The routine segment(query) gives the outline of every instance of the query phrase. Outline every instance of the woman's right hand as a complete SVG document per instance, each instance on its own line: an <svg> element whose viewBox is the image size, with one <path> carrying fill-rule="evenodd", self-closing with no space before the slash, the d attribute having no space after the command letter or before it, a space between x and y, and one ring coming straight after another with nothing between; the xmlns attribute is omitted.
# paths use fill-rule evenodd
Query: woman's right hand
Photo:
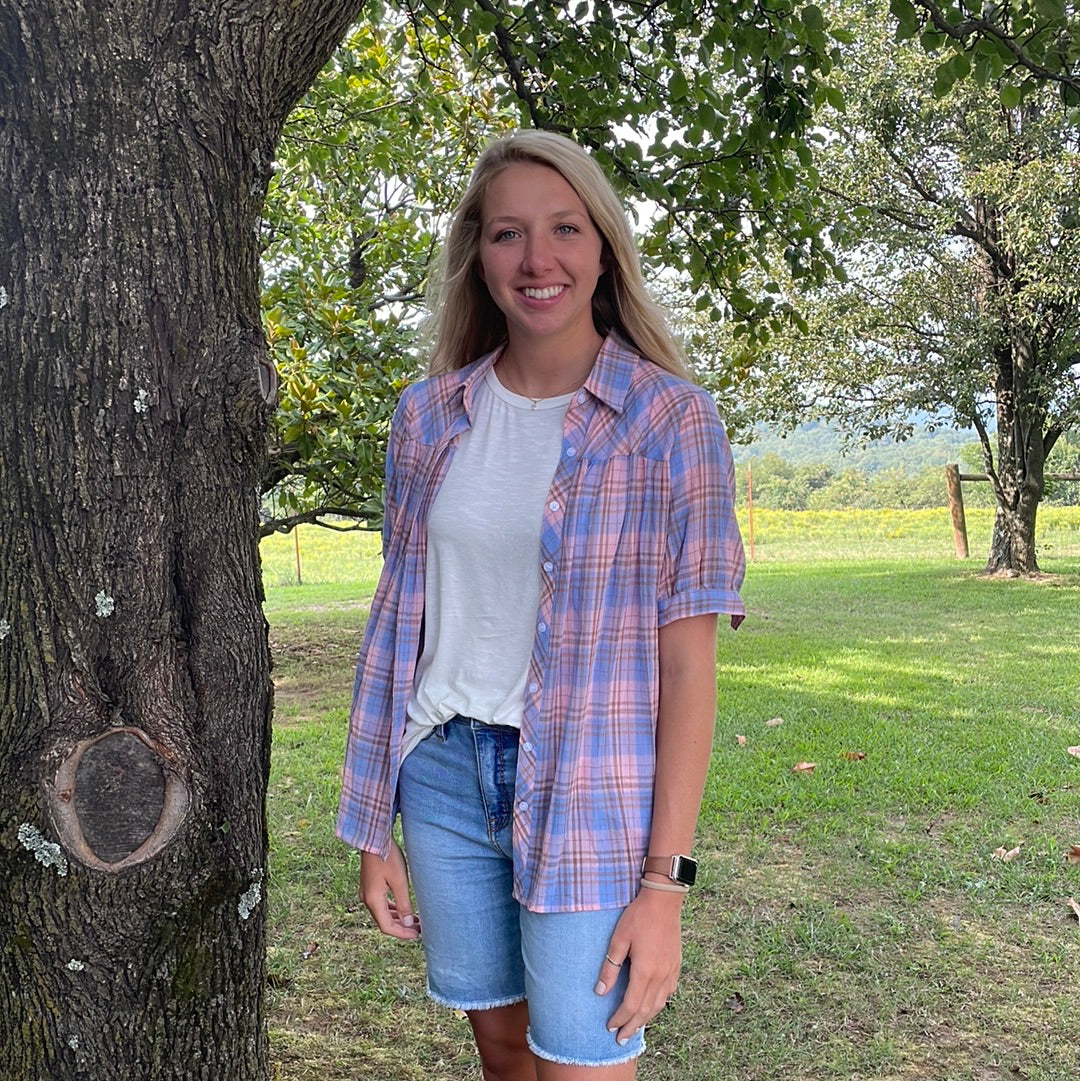
<svg viewBox="0 0 1080 1081"><path fill-rule="evenodd" d="M373 852L361 852L360 898L383 933L399 939L414 940L420 937L421 931L419 914L413 911L411 900L407 867L403 852L396 842L392 842L390 854L386 861Z"/></svg>

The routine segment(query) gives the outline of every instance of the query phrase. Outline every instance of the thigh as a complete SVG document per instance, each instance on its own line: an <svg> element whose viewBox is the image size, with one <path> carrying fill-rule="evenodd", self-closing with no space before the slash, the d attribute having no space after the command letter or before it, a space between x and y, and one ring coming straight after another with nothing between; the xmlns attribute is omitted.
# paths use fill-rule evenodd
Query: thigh
<svg viewBox="0 0 1080 1081"><path fill-rule="evenodd" d="M479 776L474 737L467 724L452 722L439 729L416 748L403 762L399 784L399 798L405 851L423 931L421 940L427 965L428 993L435 1001L465 1011L491 1009L523 1001L525 992L520 940L519 906L512 896L513 860L501 850L508 839L492 827L494 820L489 780L486 798Z"/></svg>
<svg viewBox="0 0 1080 1081"><path fill-rule="evenodd" d="M628 968L625 964L614 986L602 997L594 991L609 942L622 909L574 913L537 913L521 910L521 925L530 1021L529 1044L538 1057L558 1063L586 1066L612 1066L636 1058L644 1049L643 1031L639 1031L626 1045L618 1045L615 1035L605 1027L622 1000L628 981Z"/></svg>

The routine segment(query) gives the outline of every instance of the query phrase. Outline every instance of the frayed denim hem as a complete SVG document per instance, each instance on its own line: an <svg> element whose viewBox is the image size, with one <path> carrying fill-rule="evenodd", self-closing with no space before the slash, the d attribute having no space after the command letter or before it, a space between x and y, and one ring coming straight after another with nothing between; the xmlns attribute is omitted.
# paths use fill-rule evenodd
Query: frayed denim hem
<svg viewBox="0 0 1080 1081"><path fill-rule="evenodd" d="M433 991L429 984L427 988L427 995L434 1002L439 1005L464 1012L485 1010L514 1005L525 1000L527 995L523 994L492 1000L458 1001L440 995Z"/></svg>
<svg viewBox="0 0 1080 1081"><path fill-rule="evenodd" d="M639 1046L620 1057L601 1060L585 1060L553 1054L538 1045L532 1037L531 1030L527 1030L527 1040L530 1050L539 1058L559 1064L586 1067L600 1067L618 1065L638 1058L645 1050L645 1043L643 1038Z"/></svg>

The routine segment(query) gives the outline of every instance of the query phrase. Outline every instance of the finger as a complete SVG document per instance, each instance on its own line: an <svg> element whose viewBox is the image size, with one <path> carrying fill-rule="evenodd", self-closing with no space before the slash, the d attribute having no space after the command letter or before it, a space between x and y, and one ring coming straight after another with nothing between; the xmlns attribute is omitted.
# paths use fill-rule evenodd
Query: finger
<svg viewBox="0 0 1080 1081"><path fill-rule="evenodd" d="M636 982L631 968L631 980L621 1004L608 1022L608 1030L615 1033L620 1044L625 1044L638 1030L646 1025L666 1006L668 998L673 988L669 979L661 977L653 979L640 979Z"/></svg>
<svg viewBox="0 0 1080 1081"><path fill-rule="evenodd" d="M409 928L414 928L419 932L421 928L420 914L413 909L408 911L404 911L400 910L395 900L391 897L386 904L393 918L400 921L403 926Z"/></svg>
<svg viewBox="0 0 1080 1081"><path fill-rule="evenodd" d="M616 960L609 951L601 965L598 981L594 989L596 994L602 996L606 994L614 984L626 959Z"/></svg>
<svg viewBox="0 0 1080 1081"><path fill-rule="evenodd" d="M392 937L405 940L413 940L419 938L421 931L418 917L411 914L403 916L390 910L389 906L385 904L368 905L368 908L380 931Z"/></svg>
<svg viewBox="0 0 1080 1081"><path fill-rule="evenodd" d="M408 940L417 939L420 934L419 921L411 910L411 904L408 912L401 911L404 906L398 905L388 889L388 885L385 881L374 888L361 886L361 899L381 932L392 937Z"/></svg>

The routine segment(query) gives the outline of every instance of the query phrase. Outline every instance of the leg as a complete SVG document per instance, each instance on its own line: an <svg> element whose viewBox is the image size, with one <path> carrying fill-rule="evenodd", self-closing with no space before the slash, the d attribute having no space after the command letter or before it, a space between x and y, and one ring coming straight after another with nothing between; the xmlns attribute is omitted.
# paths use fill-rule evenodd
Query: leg
<svg viewBox="0 0 1080 1081"><path fill-rule="evenodd" d="M624 965L609 992L601 997L594 991L610 938L622 909L596 911L561 913L521 912L522 942L530 1017L529 1044L537 1059L537 1081L635 1081L636 1059L644 1049L644 1033L640 1030L623 1046L606 1027L619 1005L628 985L629 965Z"/></svg>
<svg viewBox="0 0 1080 1081"><path fill-rule="evenodd" d="M536 1081L537 1076L534 1056L527 1046L526 1031L528 1024L528 1009L525 1001L513 1005L484 1010L469 1010L467 1015L472 1026L482 1064L484 1081Z"/></svg>
<svg viewBox="0 0 1080 1081"><path fill-rule="evenodd" d="M609 1066L579 1066L557 1063L537 1058L537 1081L635 1081L637 1074L637 1059Z"/></svg>

